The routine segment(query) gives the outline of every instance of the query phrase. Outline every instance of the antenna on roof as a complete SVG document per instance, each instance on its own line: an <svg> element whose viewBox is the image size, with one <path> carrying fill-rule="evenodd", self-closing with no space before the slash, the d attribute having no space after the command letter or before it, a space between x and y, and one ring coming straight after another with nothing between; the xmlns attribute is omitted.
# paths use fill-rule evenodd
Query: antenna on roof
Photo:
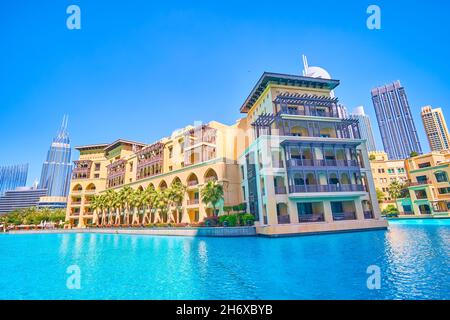
<svg viewBox="0 0 450 320"><path fill-rule="evenodd" d="M303 64L304 68L303 71L303 76L306 76L308 74L308 70L309 68L307 59L306 55L302 55Z"/></svg>

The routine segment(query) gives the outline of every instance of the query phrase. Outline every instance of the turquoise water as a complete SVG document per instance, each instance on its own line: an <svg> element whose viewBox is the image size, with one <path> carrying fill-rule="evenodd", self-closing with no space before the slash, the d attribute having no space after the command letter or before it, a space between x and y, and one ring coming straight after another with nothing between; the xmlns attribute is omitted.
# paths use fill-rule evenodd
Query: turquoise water
<svg viewBox="0 0 450 320"><path fill-rule="evenodd" d="M388 231L377 231L275 239L261 238L203 238L84 234L17 235L0 235L0 299L450 299L450 220L404 221L392 221ZM378 265L381 271L381 289L369 290L366 284L368 276L366 270L369 265ZM79 265L81 289L67 289L67 268L72 265Z"/></svg>

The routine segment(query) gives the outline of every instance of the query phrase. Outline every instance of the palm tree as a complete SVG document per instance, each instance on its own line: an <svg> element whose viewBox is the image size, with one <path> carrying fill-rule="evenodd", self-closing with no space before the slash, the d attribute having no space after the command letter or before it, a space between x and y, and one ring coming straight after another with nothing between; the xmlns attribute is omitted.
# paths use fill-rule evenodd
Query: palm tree
<svg viewBox="0 0 450 320"><path fill-rule="evenodd" d="M131 195L130 207L131 207L133 212L132 221L133 226L134 224L138 224L140 223L140 219L139 219L141 211L144 205L145 201L144 196L143 198L144 192L139 189L136 189Z"/></svg>
<svg viewBox="0 0 450 320"><path fill-rule="evenodd" d="M215 181L208 181L203 187L201 190L201 195L202 201L206 206L211 205L213 208L213 214L215 217L216 213L216 209L220 202L223 200L224 196L223 186Z"/></svg>
<svg viewBox="0 0 450 320"><path fill-rule="evenodd" d="M93 219L92 223L95 225L98 225L99 220L99 216L98 212L100 208L101 203L100 202L100 196L94 195L91 200L91 202L90 206L93 211Z"/></svg>
<svg viewBox="0 0 450 320"><path fill-rule="evenodd" d="M385 195L383 191L381 191L378 187L376 190L377 200L379 204L383 203L384 201Z"/></svg>
<svg viewBox="0 0 450 320"><path fill-rule="evenodd" d="M109 188L106 192L105 196L106 200L106 207L108 210L108 224L114 224L114 216L117 215L116 208L117 210L118 204L118 198L117 194L114 190L110 189Z"/></svg>
<svg viewBox="0 0 450 320"><path fill-rule="evenodd" d="M125 186L119 191L120 207L121 215L123 215L123 223L125 224L129 224L130 201L132 201L133 189L129 186Z"/></svg>
<svg viewBox="0 0 450 320"><path fill-rule="evenodd" d="M99 202L98 204L101 214L102 212L101 225L105 225L106 223L106 209L107 201L106 196L105 194L101 194L99 197L98 202Z"/></svg>
<svg viewBox="0 0 450 320"><path fill-rule="evenodd" d="M168 196L169 196L170 205L176 207L176 216L174 219L175 224L180 222L179 214L182 207L182 203L184 199L187 187L180 182L175 182L170 187Z"/></svg>
<svg viewBox="0 0 450 320"><path fill-rule="evenodd" d="M159 212L160 216L159 217L163 223L165 220L167 223L167 214L169 210L170 199L169 196L169 188L168 190L167 188L162 190L158 189L157 192L155 199L155 207ZM156 216L155 217L155 222L158 220Z"/></svg>
<svg viewBox="0 0 450 320"><path fill-rule="evenodd" d="M397 200L400 196L401 197L403 189L404 189L404 185L397 180L395 180L391 182L388 188L388 192L390 197L394 200L397 210L399 210L397 202Z"/></svg>
<svg viewBox="0 0 450 320"><path fill-rule="evenodd" d="M154 213L156 200L157 193L155 189L152 185L149 185L144 192L143 199L147 208L147 209L144 214L143 220L143 224L147 223L151 223L153 221L152 216L153 211Z"/></svg>

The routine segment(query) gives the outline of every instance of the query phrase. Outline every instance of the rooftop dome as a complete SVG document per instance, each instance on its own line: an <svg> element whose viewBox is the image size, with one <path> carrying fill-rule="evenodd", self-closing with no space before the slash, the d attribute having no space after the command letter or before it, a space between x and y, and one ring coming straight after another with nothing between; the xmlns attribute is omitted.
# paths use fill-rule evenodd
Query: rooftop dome
<svg viewBox="0 0 450 320"><path fill-rule="evenodd" d="M332 79L329 73L324 69L320 67L308 67L308 68L305 75L308 77L326 79Z"/></svg>

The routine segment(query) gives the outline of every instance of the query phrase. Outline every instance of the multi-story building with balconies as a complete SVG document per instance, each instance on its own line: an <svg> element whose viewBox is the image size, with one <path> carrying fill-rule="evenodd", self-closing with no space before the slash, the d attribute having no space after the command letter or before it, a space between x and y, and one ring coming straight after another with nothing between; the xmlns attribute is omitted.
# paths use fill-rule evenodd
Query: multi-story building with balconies
<svg viewBox="0 0 450 320"><path fill-rule="evenodd" d="M340 117L338 111L338 99L331 93L339 84L338 80L269 73L264 73L255 86L241 108L253 128L250 145L240 157L242 187L250 212L254 213L258 222L257 232L267 235L308 233L379 228L386 228L387 222L381 219L365 141L361 137L358 130L357 120Z"/></svg>
<svg viewBox="0 0 450 320"><path fill-rule="evenodd" d="M405 160L389 160L386 152L382 151L375 151L373 152L369 152L369 156L373 179L374 179L375 187L384 194L384 198L382 203L380 205L381 209L385 209L388 205L395 205L395 201L390 196L389 192L389 188L392 182L397 181L402 185L408 183L408 178L405 166Z"/></svg>
<svg viewBox="0 0 450 320"><path fill-rule="evenodd" d="M175 182L180 182L187 187L181 211L172 212L176 222L196 223L213 214L213 209L202 202L200 188L210 180L216 180L224 186L224 200L219 206L219 214L223 213L223 207L246 203L247 211L255 216L257 231L262 234L271 235L386 228L388 222L381 220L365 140L359 135L358 120L343 117L342 109L332 91L340 84L337 80L291 75L264 73L240 109L247 116L228 126L214 121L174 131L172 135L150 144L119 140L111 144L92 145L76 148L80 153L80 159L75 162L66 220L75 225L82 226L91 222L93 217L89 204L91 194L103 192L108 189L118 190L126 186L136 189L145 189L150 185L158 189L166 188Z"/></svg>
<svg viewBox="0 0 450 320"><path fill-rule="evenodd" d="M450 216L450 151L442 152L434 152L410 158L405 160L405 165L407 172L409 181L408 186L408 197L398 200L398 206L401 215L428 216Z"/></svg>
<svg viewBox="0 0 450 320"><path fill-rule="evenodd" d="M187 127L176 131L170 136L151 144L147 144L120 139L110 144L101 144L84 146L75 148L80 152L80 158L75 163L73 173L66 219L74 225L83 226L92 222L93 212L90 207L90 201L93 195L104 192L108 189L120 190L123 186L129 186L135 189L145 189L150 185L156 188L163 189L175 182L180 182L187 186L186 196L183 202L183 210L176 219L178 222L189 223L199 222L212 213L212 209L201 201L200 190L203 185L210 180L216 180L224 186L224 200L219 207L219 212L223 212L224 205L237 205L242 203L237 161L237 155L243 151L245 140L239 140L238 136L244 136L243 132L245 121L241 120L231 127L214 121L207 124Z"/></svg>

